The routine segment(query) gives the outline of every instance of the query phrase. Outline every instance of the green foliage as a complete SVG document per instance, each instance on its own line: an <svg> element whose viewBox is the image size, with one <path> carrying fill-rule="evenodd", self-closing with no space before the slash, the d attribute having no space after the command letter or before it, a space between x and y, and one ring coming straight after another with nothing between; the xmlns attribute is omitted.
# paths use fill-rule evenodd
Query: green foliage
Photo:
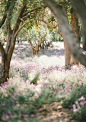
<svg viewBox="0 0 86 122"><path fill-rule="evenodd" d="M63 105L62 103L63 106L68 108L71 109L73 108L73 110L74 111L71 111L73 115L77 120L81 122L82 121L86 121L85 117L86 115L86 111L85 113L86 109L86 104L84 99L80 100L78 99L81 98L86 98L86 87L82 86L80 87L79 85L75 87L71 92L69 97L63 101ZM77 107L75 108L72 107L75 106Z"/></svg>
<svg viewBox="0 0 86 122"><path fill-rule="evenodd" d="M12 78L16 75L11 71L9 73L9 77Z"/></svg>
<svg viewBox="0 0 86 122"><path fill-rule="evenodd" d="M25 102L25 97L23 96L18 96L18 101L20 104L24 104Z"/></svg>
<svg viewBox="0 0 86 122"><path fill-rule="evenodd" d="M40 73L36 74L34 78L31 82L31 83L36 84L37 84L37 80L38 80L40 74L38 74Z"/></svg>
<svg viewBox="0 0 86 122"><path fill-rule="evenodd" d="M43 37L46 37L44 38L44 41L46 41L46 43L51 42L53 37L52 35L52 33L50 33L50 32L46 26L40 25L37 29L36 26L33 26L31 30L28 30L28 34L29 34L32 43L34 47L38 44L38 41L42 41ZM40 37L41 39L39 39L39 32L40 32ZM47 35L45 36L45 34ZM46 33L47 33L47 34Z"/></svg>
<svg viewBox="0 0 86 122"><path fill-rule="evenodd" d="M7 87L6 92L8 94L14 94L16 90L16 87L12 86L13 87Z"/></svg>

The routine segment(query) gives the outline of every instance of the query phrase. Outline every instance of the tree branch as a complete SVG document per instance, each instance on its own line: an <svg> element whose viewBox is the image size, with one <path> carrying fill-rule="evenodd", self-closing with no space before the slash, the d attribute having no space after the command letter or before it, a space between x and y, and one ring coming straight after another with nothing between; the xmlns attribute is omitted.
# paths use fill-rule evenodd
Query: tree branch
<svg viewBox="0 0 86 122"><path fill-rule="evenodd" d="M47 34L47 31L46 33L42 39L42 40L39 44L40 46L41 44L44 40L44 38Z"/></svg>
<svg viewBox="0 0 86 122"><path fill-rule="evenodd" d="M16 22L14 29L14 35L15 33L18 29L21 21L20 18L22 18L22 16L26 7L26 4L24 4L21 9L17 19Z"/></svg>
<svg viewBox="0 0 86 122"><path fill-rule="evenodd" d="M7 5L6 5L4 14L1 22L0 23L0 28L1 28L5 21L7 17L7 12L10 6L10 4L11 0L8 0Z"/></svg>
<svg viewBox="0 0 86 122"><path fill-rule="evenodd" d="M34 8L28 11L23 14L23 17L27 15L27 14L32 12L33 11L43 8L47 7L46 6L46 5L43 6Z"/></svg>
<svg viewBox="0 0 86 122"><path fill-rule="evenodd" d="M27 34L29 38L29 41L31 45L32 49L36 49L34 48L29 35L27 31L24 29L23 29Z"/></svg>
<svg viewBox="0 0 86 122"><path fill-rule="evenodd" d="M35 19L32 19L23 24L16 32L16 33L15 33L14 38L16 37L20 30L27 24L30 23L31 21L34 21L34 20L39 20L39 21L42 21L47 24L48 28L56 28L58 26L50 27L48 23L42 19L36 18ZM15 43L14 41L12 42ZM14 39L13 39L14 40Z"/></svg>
<svg viewBox="0 0 86 122"><path fill-rule="evenodd" d="M13 51L15 47L16 36L14 36L19 27L21 21L20 18L21 18L24 11L26 7L26 1L25 3L22 7L19 14L14 28L13 33L13 39L11 41L11 45L8 51L8 63L10 64L11 59L13 52Z"/></svg>
<svg viewBox="0 0 86 122"><path fill-rule="evenodd" d="M11 36L13 31L11 27L11 22L13 9L15 5L16 1L17 0L11 0L10 3L9 12L8 10L7 16L7 20L6 24L7 28L8 38L7 44L5 49L8 54L9 49L11 45L11 39L12 37Z"/></svg>
<svg viewBox="0 0 86 122"><path fill-rule="evenodd" d="M64 37L62 35L57 28L56 29L57 31L62 38Z"/></svg>
<svg viewBox="0 0 86 122"><path fill-rule="evenodd" d="M10 27L11 28L11 23L10 25L12 16L13 9L15 5L16 0L10 0L9 3L10 4L9 7L7 15L7 23L6 24L8 28ZM10 30L11 30L12 29L10 29Z"/></svg>

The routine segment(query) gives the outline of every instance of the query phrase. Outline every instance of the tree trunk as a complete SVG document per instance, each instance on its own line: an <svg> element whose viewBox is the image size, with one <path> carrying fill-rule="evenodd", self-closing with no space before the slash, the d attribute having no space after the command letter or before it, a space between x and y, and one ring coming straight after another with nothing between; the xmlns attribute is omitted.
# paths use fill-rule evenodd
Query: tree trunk
<svg viewBox="0 0 86 122"><path fill-rule="evenodd" d="M65 56L65 66L70 65L71 55L71 53L64 39L64 44Z"/></svg>
<svg viewBox="0 0 86 122"><path fill-rule="evenodd" d="M8 77L9 79L9 75L10 63L8 63L7 56L4 49L2 44L0 42L0 48L1 56L2 58L0 59L2 59L0 63L0 84L6 82L7 80Z"/></svg>
<svg viewBox="0 0 86 122"><path fill-rule="evenodd" d="M7 80L8 77L9 79L9 74L10 64L13 52L15 47L16 37L19 31L20 31L19 29L18 31L21 20L20 19L22 16L26 7L26 3L24 4L22 5L24 6L22 6L17 19L15 25L13 29L12 30L11 23L11 15L12 15L13 7L11 9L12 9L12 10L10 10L8 11L6 24L7 28L7 33L8 39L7 40L7 44L5 48L5 50L2 43L0 41L0 46L1 60L2 58L0 65L0 84L6 82ZM13 5L14 6L15 2L15 0L13 4Z"/></svg>
<svg viewBox="0 0 86 122"><path fill-rule="evenodd" d="M38 51L40 50L34 49L33 50L33 56L36 56L34 55L38 56Z"/></svg>
<svg viewBox="0 0 86 122"><path fill-rule="evenodd" d="M86 5L84 1L85 0L70 0L70 2L71 2L73 7L76 12L78 17L80 20L82 26L82 30L83 44L83 48L86 52L86 14L85 16L86 10Z"/></svg>
<svg viewBox="0 0 86 122"><path fill-rule="evenodd" d="M77 38L78 42L76 42L80 44L79 33L78 24L78 20L76 15L72 7L71 12L71 22L72 30L74 34ZM72 65L77 64L77 65L80 63L76 61L70 51L65 41L64 39L64 41L65 55L65 66L70 65L68 64Z"/></svg>
<svg viewBox="0 0 86 122"><path fill-rule="evenodd" d="M86 55L83 54L83 50L84 51L80 46L78 42L77 44L78 41L76 37L72 31L71 32L71 28L68 22L68 18L66 13L63 7L55 2L54 0L43 0L46 4L51 10L55 16L60 26L60 28L62 35L66 42L68 46L68 47L76 60L80 62L82 65L86 66ZM86 11L86 9L85 11L83 10L82 1L85 2L82 0L70 0L73 5L73 6L80 18L83 24L84 29L86 30L86 20L84 16ZM85 10L86 8L85 3L84 5L83 3ZM81 6L81 10L80 8ZM83 14L83 18L82 16Z"/></svg>
<svg viewBox="0 0 86 122"><path fill-rule="evenodd" d="M74 34L77 38L78 42L76 42L80 44L79 35L79 29L78 24L78 20L73 8L71 8L71 22L72 30L74 33ZM76 64L77 64L78 66L79 62L77 62L74 58L72 54L71 55L71 59L70 63L71 65Z"/></svg>
<svg viewBox="0 0 86 122"><path fill-rule="evenodd" d="M9 78L9 68L6 72L6 69L4 72L2 67L1 69L2 65L3 64L0 64L0 84L1 84L7 81L7 78Z"/></svg>

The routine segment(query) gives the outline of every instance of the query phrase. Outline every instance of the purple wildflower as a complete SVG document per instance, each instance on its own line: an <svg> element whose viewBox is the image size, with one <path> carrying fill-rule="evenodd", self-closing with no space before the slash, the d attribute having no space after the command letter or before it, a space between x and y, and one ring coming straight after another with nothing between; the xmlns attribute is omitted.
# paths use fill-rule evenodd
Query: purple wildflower
<svg viewBox="0 0 86 122"><path fill-rule="evenodd" d="M81 111L78 112L81 113Z"/></svg>
<svg viewBox="0 0 86 122"><path fill-rule="evenodd" d="M18 115L13 115L14 118L18 117L16 116Z"/></svg>
<svg viewBox="0 0 86 122"><path fill-rule="evenodd" d="M34 116L34 114L32 114L29 116L33 118Z"/></svg>
<svg viewBox="0 0 86 122"><path fill-rule="evenodd" d="M83 92L80 92L80 96L82 93Z"/></svg>
<svg viewBox="0 0 86 122"><path fill-rule="evenodd" d="M85 99L85 97L83 95L82 97L77 100L80 101L84 101Z"/></svg>
<svg viewBox="0 0 86 122"><path fill-rule="evenodd" d="M1 101L1 106L5 106L4 105Z"/></svg>
<svg viewBox="0 0 86 122"><path fill-rule="evenodd" d="M12 113L8 110L7 113L10 114Z"/></svg>
<svg viewBox="0 0 86 122"><path fill-rule="evenodd" d="M84 102L80 102L80 104L84 109Z"/></svg>
<svg viewBox="0 0 86 122"><path fill-rule="evenodd" d="M86 104L86 101L84 101L84 104Z"/></svg>
<svg viewBox="0 0 86 122"><path fill-rule="evenodd" d="M43 108L38 109L41 111L43 111Z"/></svg>

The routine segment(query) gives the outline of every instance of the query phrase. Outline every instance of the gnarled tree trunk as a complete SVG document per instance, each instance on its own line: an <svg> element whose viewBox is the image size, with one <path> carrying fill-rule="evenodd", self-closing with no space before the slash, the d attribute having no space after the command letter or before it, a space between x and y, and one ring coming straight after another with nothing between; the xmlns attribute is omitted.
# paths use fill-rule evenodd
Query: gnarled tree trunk
<svg viewBox="0 0 86 122"><path fill-rule="evenodd" d="M11 32L9 29L8 34L8 41L5 49L1 43L0 41L0 45L1 59L2 59L0 63L0 84L6 82L7 80L8 77L9 79L9 74L10 64L13 52L14 48L15 45L12 45L12 37L13 37L11 33L9 32ZM15 39L14 40L15 42Z"/></svg>
<svg viewBox="0 0 86 122"><path fill-rule="evenodd" d="M21 21L20 18L21 18L24 11L26 7L26 3L25 5L24 3L19 13L19 15L17 19L15 24L14 29L12 29L11 24L11 19L13 7L11 8L12 9L8 11L6 24L7 28L7 37L8 35L7 44L5 48L4 48L2 43L0 41L0 51L1 55L0 70L0 84L6 82L7 80L8 77L9 79L9 74L10 64L11 60L15 45L16 37L18 33L15 32L17 32ZM14 6L15 2L14 0L13 6Z"/></svg>

